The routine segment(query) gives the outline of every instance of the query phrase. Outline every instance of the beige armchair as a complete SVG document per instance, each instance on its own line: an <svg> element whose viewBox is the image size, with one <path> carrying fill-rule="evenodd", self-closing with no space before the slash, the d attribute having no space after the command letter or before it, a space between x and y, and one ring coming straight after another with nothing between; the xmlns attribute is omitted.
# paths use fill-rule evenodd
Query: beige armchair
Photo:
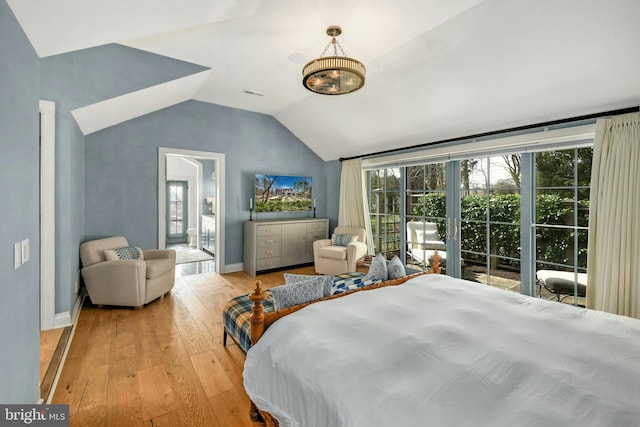
<svg viewBox="0 0 640 427"><path fill-rule="evenodd" d="M139 308L157 298L162 297L173 288L175 281L176 254L174 250L164 250L156 249L143 251L143 259L128 259L106 260L104 250L111 249L129 247L127 238L119 236L90 241L80 244L80 255L83 268L81 272L90 298L93 304L100 305L128 306Z"/></svg>
<svg viewBox="0 0 640 427"><path fill-rule="evenodd" d="M335 227L334 234L348 234L353 236L357 236L357 241L350 242L347 246L336 246L332 245L331 239L325 239L314 241L313 246L315 270L318 274L329 274L333 275L348 272L356 272L356 261L367 254L366 235L365 228L349 227Z"/></svg>

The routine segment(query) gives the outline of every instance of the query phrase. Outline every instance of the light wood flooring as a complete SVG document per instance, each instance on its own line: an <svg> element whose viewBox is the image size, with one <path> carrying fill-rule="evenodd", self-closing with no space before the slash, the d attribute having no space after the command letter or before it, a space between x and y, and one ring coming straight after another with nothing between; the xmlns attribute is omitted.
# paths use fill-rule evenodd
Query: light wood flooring
<svg viewBox="0 0 640 427"><path fill-rule="evenodd" d="M223 348L222 308L231 297L252 291L256 280L244 272L221 275L216 273L208 273L177 277L174 289L162 300L156 300L140 310L92 306L87 298L79 316L75 333L51 403L70 405L70 426L102 427L143 426L162 427L217 427L252 426L248 413L249 401L242 384L242 373L245 355L231 339ZM266 288L284 283L282 271L257 276ZM304 274L313 274L313 266L286 271Z"/></svg>

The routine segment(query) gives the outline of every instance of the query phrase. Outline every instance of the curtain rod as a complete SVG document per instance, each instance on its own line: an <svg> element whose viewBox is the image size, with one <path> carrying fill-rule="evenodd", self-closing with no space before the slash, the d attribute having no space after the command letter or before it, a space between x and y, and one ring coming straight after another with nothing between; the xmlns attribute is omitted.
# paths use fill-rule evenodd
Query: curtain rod
<svg viewBox="0 0 640 427"><path fill-rule="evenodd" d="M451 142L477 138L536 128L549 126L578 121L592 119L596 119L601 117L618 115L636 112L640 112L640 106L634 106L620 109L574 117L521 126L500 130L481 133L463 137L452 138L404 147L380 151L366 154L340 158L340 162L353 159L411 150Z"/></svg>

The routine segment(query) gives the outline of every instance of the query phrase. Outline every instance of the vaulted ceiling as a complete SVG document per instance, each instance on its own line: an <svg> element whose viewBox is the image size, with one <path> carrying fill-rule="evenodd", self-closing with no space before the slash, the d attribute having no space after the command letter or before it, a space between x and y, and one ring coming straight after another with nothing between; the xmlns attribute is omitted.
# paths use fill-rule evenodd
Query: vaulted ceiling
<svg viewBox="0 0 640 427"><path fill-rule="evenodd" d="M7 0L40 58L112 43L117 43L210 68L183 79L106 101L107 105L89 105L74 114L86 134L174 103L193 99L272 115L322 158L328 160L636 105L640 104L640 24L640 2L636 0L364 0L133 0L107 1L65 0ZM314 94L301 87L303 63L320 55L329 40L325 32L328 25L340 25L344 30L339 39L347 55L361 60L367 68L365 88L348 96L326 96Z"/></svg>

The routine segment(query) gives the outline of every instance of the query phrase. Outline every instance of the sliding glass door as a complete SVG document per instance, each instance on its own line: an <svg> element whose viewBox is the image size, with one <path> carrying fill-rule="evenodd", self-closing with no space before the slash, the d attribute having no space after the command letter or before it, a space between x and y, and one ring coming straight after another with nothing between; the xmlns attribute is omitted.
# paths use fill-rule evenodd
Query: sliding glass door
<svg viewBox="0 0 640 427"><path fill-rule="evenodd" d="M519 153L498 156L461 160L461 182L459 195L461 202L460 227L461 255L464 261L462 277L468 279L504 289L520 292L520 188L521 182Z"/></svg>
<svg viewBox="0 0 640 427"><path fill-rule="evenodd" d="M371 171L368 178L369 198L370 205L369 207L373 241L376 253L380 252L385 253L388 259L401 254L401 221L403 213L401 210L402 205L400 193L401 181L401 168L391 168Z"/></svg>
<svg viewBox="0 0 640 427"><path fill-rule="evenodd" d="M585 302L588 219L592 147L586 147L528 153L516 152L374 170L369 171L369 205L376 252L384 252L388 259L399 254L408 266L429 268L436 250L441 254L444 273L507 290L580 305Z"/></svg>
<svg viewBox="0 0 640 427"><path fill-rule="evenodd" d="M406 211L404 227L406 239L406 264L424 269L432 266L434 253L438 251L441 259L440 266L446 271L447 213L447 198L446 163L434 163L424 165L410 166L405 169L406 182L405 199Z"/></svg>
<svg viewBox="0 0 640 427"><path fill-rule="evenodd" d="M535 262L539 295L549 299L554 299L577 305L585 305L590 185L592 153L591 147L542 152L535 155L535 219L534 226L536 245Z"/></svg>

